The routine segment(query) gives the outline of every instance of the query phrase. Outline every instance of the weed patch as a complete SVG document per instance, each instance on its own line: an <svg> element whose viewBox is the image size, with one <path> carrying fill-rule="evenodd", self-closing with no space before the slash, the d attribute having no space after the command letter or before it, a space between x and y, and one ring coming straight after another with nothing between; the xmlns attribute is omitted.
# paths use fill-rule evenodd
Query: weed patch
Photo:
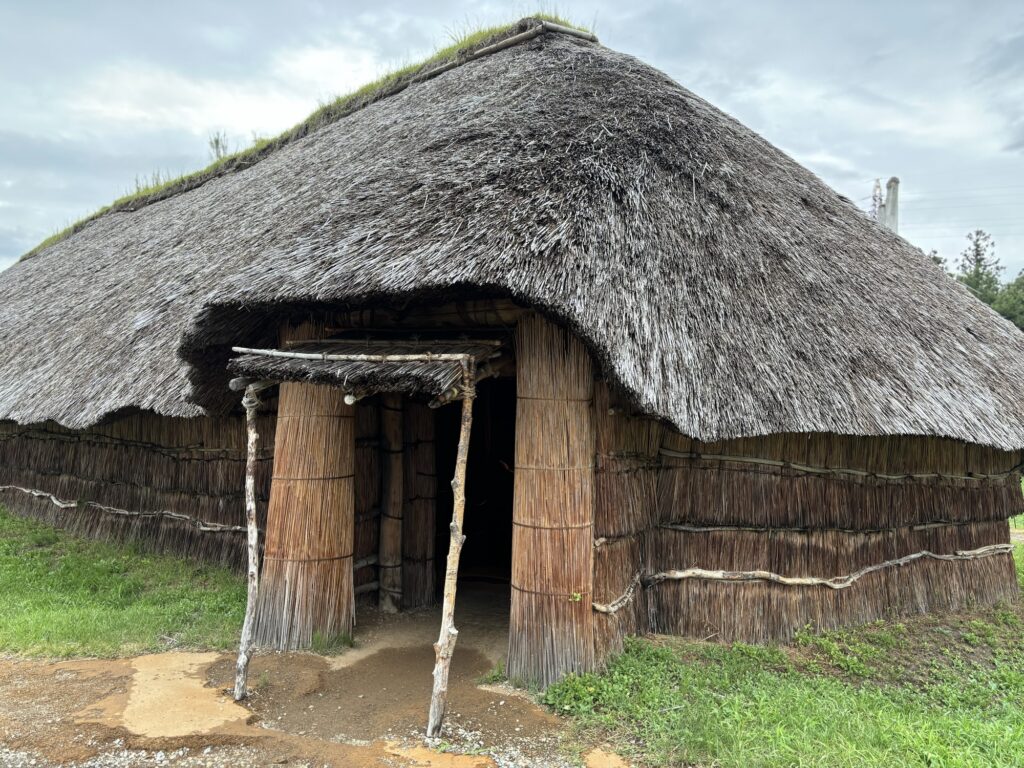
<svg viewBox="0 0 1024 768"><path fill-rule="evenodd" d="M837 768L860 766L932 766L945 768L1024 765L1024 609L1017 603L963 613L930 615L874 623L854 629L816 634L808 627L788 646L718 645L674 638L629 639L622 654L602 673L569 677L546 690L543 699L554 711L572 718L582 741L605 740L643 766L699 765L726 768L802 766ZM1018 574L1024 552L1017 547Z"/></svg>
<svg viewBox="0 0 1024 768"><path fill-rule="evenodd" d="M26 655L51 656L117 656L179 648L229 649L235 647L244 612L246 587L242 577L224 568L190 563L177 558L144 553L131 546L81 539L33 521L17 518L0 508L0 643L0 651Z"/></svg>

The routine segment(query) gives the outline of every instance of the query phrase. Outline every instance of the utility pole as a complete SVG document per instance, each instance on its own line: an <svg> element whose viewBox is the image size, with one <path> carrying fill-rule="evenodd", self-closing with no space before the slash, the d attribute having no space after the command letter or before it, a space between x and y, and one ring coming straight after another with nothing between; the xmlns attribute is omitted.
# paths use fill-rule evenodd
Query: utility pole
<svg viewBox="0 0 1024 768"><path fill-rule="evenodd" d="M880 225L894 233L898 233L899 215L898 205L899 181L898 177L892 177L887 181L884 201L878 202L881 198L880 184L876 180L876 187L873 196L873 207L875 215L875 219Z"/></svg>

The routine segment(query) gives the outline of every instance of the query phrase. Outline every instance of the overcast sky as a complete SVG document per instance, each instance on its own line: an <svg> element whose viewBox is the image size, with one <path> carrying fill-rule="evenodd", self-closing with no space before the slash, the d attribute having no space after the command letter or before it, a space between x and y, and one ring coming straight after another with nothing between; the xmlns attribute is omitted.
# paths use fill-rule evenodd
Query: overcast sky
<svg viewBox="0 0 1024 768"><path fill-rule="evenodd" d="M953 258L964 246L964 233L979 227L992 233L1009 279L1024 268L1024 3L1019 0L943 2L939 0L676 2L560 0L553 10L594 30L604 44L639 57L750 126L866 209L874 178L901 177L901 234L917 245ZM376 77L395 65L417 60L467 26L511 21L539 6L505 2L290 2L182 0L162 3L0 0L0 269L8 265L43 238L120 195L154 171L178 175L209 163L208 136L222 130L238 148L252 141L253 134L272 135L298 122L322 102Z"/></svg>

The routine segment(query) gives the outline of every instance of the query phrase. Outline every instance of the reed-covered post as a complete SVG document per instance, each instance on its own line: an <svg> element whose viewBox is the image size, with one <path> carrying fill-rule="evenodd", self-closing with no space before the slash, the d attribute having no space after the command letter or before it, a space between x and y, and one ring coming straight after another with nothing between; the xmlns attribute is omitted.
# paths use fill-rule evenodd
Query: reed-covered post
<svg viewBox="0 0 1024 768"><path fill-rule="evenodd" d="M246 387L242 402L246 414L247 448L245 479L245 506L248 552L247 587L247 599L236 669L234 699L239 702L246 697L247 671L253 648L253 632L259 588L259 535L257 523L255 480L258 447L257 410L260 404L258 393L267 385L253 382Z"/></svg>
<svg viewBox="0 0 1024 768"><path fill-rule="evenodd" d="M436 579L434 571L435 532L437 486L434 431L434 410L423 403L408 400L404 405L404 462L405 506L402 525L402 607L417 608L434 604Z"/></svg>
<svg viewBox="0 0 1024 768"><path fill-rule="evenodd" d="M510 626L507 674L510 678L545 687L567 673L589 671L594 664L592 589L593 569L594 475L595 443L591 404L594 388L591 357L579 338L538 316L530 314L519 322L516 333L517 397Z"/></svg>
<svg viewBox="0 0 1024 768"><path fill-rule="evenodd" d="M439 735L447 704L447 689L450 665L458 633L454 625L454 613L459 561L465 538L462 532L465 506L465 482L469 443L472 425L472 409L475 396L475 366L471 359L463 364L463 383L461 425L455 471L451 484L453 491L453 512L450 526L450 541L446 568L441 627L438 641L434 644L435 655L434 682L426 732L428 737L435 737Z"/></svg>
<svg viewBox="0 0 1024 768"><path fill-rule="evenodd" d="M284 650L310 647L315 635L328 640L351 635L354 619L353 559L354 541L354 472L355 432L353 407L344 403L344 391L337 388L295 382L281 384L275 441L274 469L268 513L263 572L256 623L256 642L261 646Z"/></svg>
<svg viewBox="0 0 1024 768"><path fill-rule="evenodd" d="M401 395L390 393L381 396L380 422L383 481L379 550L379 609L387 613L396 613L402 604L402 555L404 491L403 474L403 405Z"/></svg>

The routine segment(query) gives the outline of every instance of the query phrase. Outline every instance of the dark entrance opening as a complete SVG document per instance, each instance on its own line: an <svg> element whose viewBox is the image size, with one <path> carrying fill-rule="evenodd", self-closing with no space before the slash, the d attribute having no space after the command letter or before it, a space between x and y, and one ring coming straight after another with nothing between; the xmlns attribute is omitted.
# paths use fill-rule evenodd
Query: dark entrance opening
<svg viewBox="0 0 1024 768"><path fill-rule="evenodd" d="M466 540L462 550L459 571L459 583L486 583L500 585L506 589L511 577L514 449L515 440L516 384L514 377L480 381L473 410L473 423L468 455L464 525ZM450 481L453 475L459 435L461 404L454 404L438 409L436 417L437 521L435 563L437 570L438 596L442 592L450 537L449 528L453 499Z"/></svg>

